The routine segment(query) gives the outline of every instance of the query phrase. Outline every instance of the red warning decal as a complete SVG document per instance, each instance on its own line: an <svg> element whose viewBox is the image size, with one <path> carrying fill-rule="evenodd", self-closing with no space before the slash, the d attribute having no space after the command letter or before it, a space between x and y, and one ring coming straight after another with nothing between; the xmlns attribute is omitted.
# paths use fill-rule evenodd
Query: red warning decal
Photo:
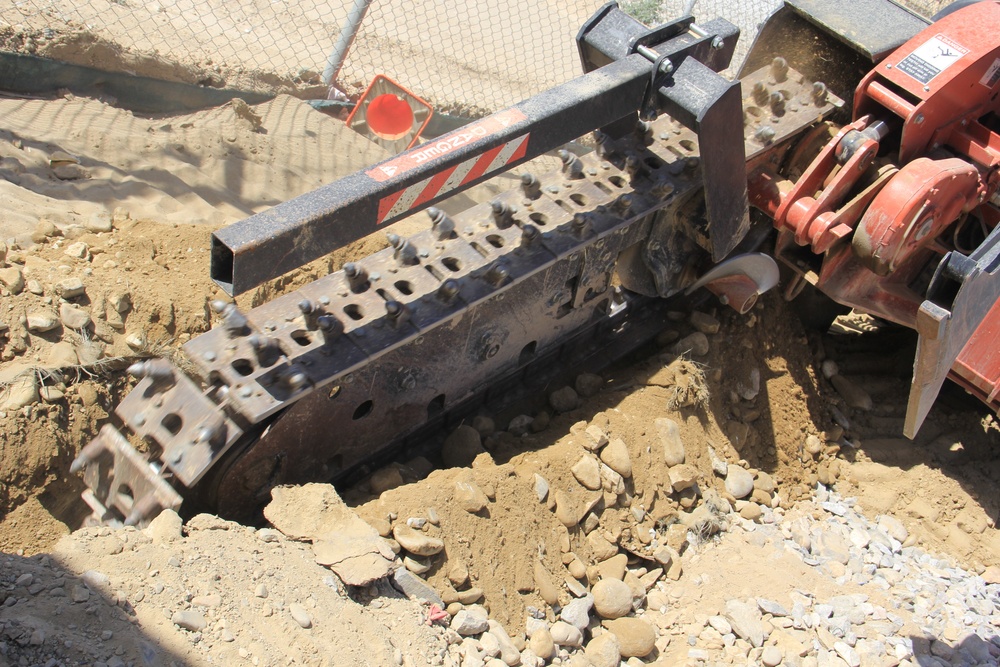
<svg viewBox="0 0 1000 667"><path fill-rule="evenodd" d="M381 199L378 207L377 224L381 224L386 220L397 216L428 201L484 176L504 169L507 165L516 161L525 156L530 133L526 133L485 152L439 172L408 187L393 193Z"/></svg>
<svg viewBox="0 0 1000 667"><path fill-rule="evenodd" d="M367 175L380 183L389 179L430 161L447 155L467 144L500 131L527 118L525 114L517 109L508 109L460 128L435 140L417 146L367 171Z"/></svg>

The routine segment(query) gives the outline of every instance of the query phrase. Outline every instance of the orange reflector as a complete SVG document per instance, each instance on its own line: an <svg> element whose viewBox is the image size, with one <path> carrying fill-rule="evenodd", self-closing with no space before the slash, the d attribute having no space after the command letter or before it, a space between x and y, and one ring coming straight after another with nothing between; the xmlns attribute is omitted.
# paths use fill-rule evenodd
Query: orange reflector
<svg viewBox="0 0 1000 667"><path fill-rule="evenodd" d="M362 95L346 121L347 125L394 153L398 153L416 144L417 140L429 121L433 112L429 104L389 78L380 74L375 76L371 83Z"/></svg>
<svg viewBox="0 0 1000 667"><path fill-rule="evenodd" d="M401 98L391 93L387 93L378 96L369 103L367 111L367 120L368 128L375 134L383 139L392 140L400 139L413 129L413 123L414 115L408 103Z"/></svg>

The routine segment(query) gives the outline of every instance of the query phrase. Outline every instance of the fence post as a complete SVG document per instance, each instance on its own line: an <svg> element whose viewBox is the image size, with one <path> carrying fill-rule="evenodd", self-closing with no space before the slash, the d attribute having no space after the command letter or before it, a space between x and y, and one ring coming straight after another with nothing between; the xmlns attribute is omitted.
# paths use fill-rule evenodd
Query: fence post
<svg viewBox="0 0 1000 667"><path fill-rule="evenodd" d="M323 85L332 86L346 58L348 52L355 38L360 25L366 14L372 0L355 0L336 43L328 56L322 76Z"/></svg>

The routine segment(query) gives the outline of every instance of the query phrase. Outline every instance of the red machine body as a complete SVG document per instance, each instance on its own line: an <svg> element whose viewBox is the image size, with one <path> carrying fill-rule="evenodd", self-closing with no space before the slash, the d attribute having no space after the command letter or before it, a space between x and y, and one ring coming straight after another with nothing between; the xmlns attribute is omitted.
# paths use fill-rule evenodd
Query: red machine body
<svg viewBox="0 0 1000 667"><path fill-rule="evenodd" d="M877 64L859 84L854 95L853 121L836 131L824 146L790 170L802 172L794 182L782 181L772 173L761 169L750 176L750 202L771 215L779 232L775 254L798 274L787 292L790 299L807 281L840 303L920 331L924 360L919 348L906 432L912 437L929 408L925 396L918 401L914 395L937 392L945 374L992 407L1000 410L1000 301L1000 272L984 264L978 270L991 287L975 291L980 303L959 318L960 304L942 310L925 296L950 253L972 257L997 227L1000 214L995 204L1000 183L1000 75L1000 1L976 3L935 22ZM965 330L961 344L942 342L946 327L960 319ZM953 339L961 326L952 327Z"/></svg>

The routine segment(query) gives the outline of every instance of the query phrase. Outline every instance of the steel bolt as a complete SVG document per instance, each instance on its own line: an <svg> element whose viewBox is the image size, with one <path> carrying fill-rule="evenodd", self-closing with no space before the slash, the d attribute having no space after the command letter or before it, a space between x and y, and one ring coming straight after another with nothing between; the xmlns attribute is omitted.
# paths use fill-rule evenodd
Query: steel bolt
<svg viewBox="0 0 1000 667"><path fill-rule="evenodd" d="M435 207L430 207L426 210L432 222L432 230L438 240L443 240L451 238L455 235L455 222L441 210Z"/></svg>
<svg viewBox="0 0 1000 667"><path fill-rule="evenodd" d="M764 106L768 101L770 97L770 91L764 82L757 82L754 86L752 90L753 99L758 106Z"/></svg>
<svg viewBox="0 0 1000 667"><path fill-rule="evenodd" d="M526 172L521 177L521 187L524 194L528 199L537 199L541 194L540 184L537 178L531 172Z"/></svg>
<svg viewBox="0 0 1000 667"><path fill-rule="evenodd" d="M787 61L780 56L773 59L770 70L772 76L776 82L782 82L787 79L788 67Z"/></svg>
<svg viewBox="0 0 1000 667"><path fill-rule="evenodd" d="M562 148L557 154L563 162L562 171L567 178L574 179L578 179L583 178L583 168L581 160L574 154Z"/></svg>

